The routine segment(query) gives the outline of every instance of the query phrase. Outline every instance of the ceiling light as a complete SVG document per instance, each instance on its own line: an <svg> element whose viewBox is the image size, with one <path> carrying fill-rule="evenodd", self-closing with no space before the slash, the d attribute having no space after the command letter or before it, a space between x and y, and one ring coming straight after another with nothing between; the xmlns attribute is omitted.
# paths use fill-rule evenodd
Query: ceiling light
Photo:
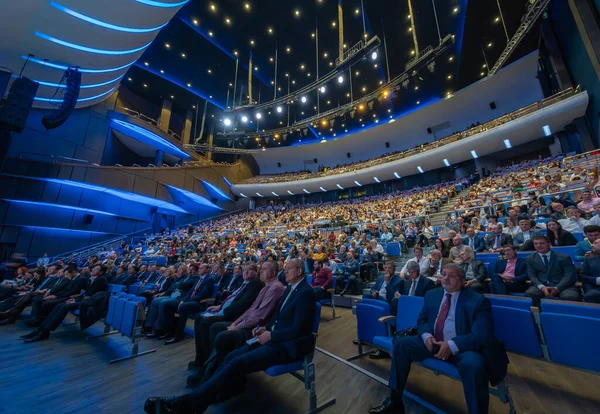
<svg viewBox="0 0 600 414"><path fill-rule="evenodd" d="M271 34L273 33L273 29L269 27L268 29L268 33Z"/></svg>
<svg viewBox="0 0 600 414"><path fill-rule="evenodd" d="M130 77L129 76L128 81L132 81L132 78Z"/></svg>
<svg viewBox="0 0 600 414"><path fill-rule="evenodd" d="M414 49L413 51L412 49L410 52L411 55L414 55L415 53Z"/></svg>
<svg viewBox="0 0 600 414"><path fill-rule="evenodd" d="M495 18L494 21L496 23L498 23L500 21L500 17L499 16Z"/></svg>
<svg viewBox="0 0 600 414"><path fill-rule="evenodd" d="M355 76L359 76L360 72L358 71L356 71L355 74Z"/></svg>
<svg viewBox="0 0 600 414"><path fill-rule="evenodd" d="M378 56L377 52L375 51L373 52L372 52L371 56L372 60L376 60Z"/></svg>
<svg viewBox="0 0 600 414"><path fill-rule="evenodd" d="M486 68L487 66L488 65L484 63L482 66L482 68Z"/></svg>
<svg viewBox="0 0 600 414"><path fill-rule="evenodd" d="M216 5L214 4L210 4L210 8L212 11L216 11Z"/></svg>
<svg viewBox="0 0 600 414"><path fill-rule="evenodd" d="M312 75L309 73L307 73L307 77L310 77Z"/></svg>
<svg viewBox="0 0 600 414"><path fill-rule="evenodd" d="M336 27L336 23L334 20L332 23L332 27Z"/></svg>
<svg viewBox="0 0 600 414"><path fill-rule="evenodd" d="M290 47L286 47L286 52L289 53L291 52L291 48Z"/></svg>
<svg viewBox="0 0 600 414"><path fill-rule="evenodd" d="M328 53L326 52L323 54L324 58L327 58L328 57Z"/></svg>
<svg viewBox="0 0 600 414"><path fill-rule="evenodd" d="M296 17L300 16L300 12L297 8L294 12L295 16L298 16Z"/></svg>
<svg viewBox="0 0 600 414"><path fill-rule="evenodd" d="M408 16L407 14L407 18L410 19L411 17L410 13Z"/></svg>
<svg viewBox="0 0 600 414"><path fill-rule="evenodd" d="M424 171L421 166L418 166L417 168L420 173L424 173Z"/></svg>
<svg viewBox="0 0 600 414"><path fill-rule="evenodd" d="M257 70L258 72L259 68L257 66L254 68L256 72Z"/></svg>
<svg viewBox="0 0 600 414"><path fill-rule="evenodd" d="M164 74L164 70L161 69L160 72L162 74Z"/></svg>
<svg viewBox="0 0 600 414"><path fill-rule="evenodd" d="M449 81L452 77L452 75L448 75L447 78Z"/></svg>
<svg viewBox="0 0 600 414"><path fill-rule="evenodd" d="M193 85L191 83L187 83L187 87L191 87Z"/></svg>
<svg viewBox="0 0 600 414"><path fill-rule="evenodd" d="M315 33L313 33L315 32L311 33L311 37L314 38L315 38Z"/></svg>
<svg viewBox="0 0 600 414"><path fill-rule="evenodd" d="M480 74L481 76L485 76L485 72L481 72Z"/></svg>
<svg viewBox="0 0 600 414"><path fill-rule="evenodd" d="M287 193L291 195L294 195L294 193L293 193L289 190L287 190Z"/></svg>
<svg viewBox="0 0 600 414"><path fill-rule="evenodd" d="M249 3L244 3L244 7L246 10L250 10L250 6L251 7Z"/></svg>
<svg viewBox="0 0 600 414"><path fill-rule="evenodd" d="M455 57L451 56L449 58L449 62L452 62L454 58Z"/></svg>
<svg viewBox="0 0 600 414"><path fill-rule="evenodd" d="M301 64L300 69L303 70L305 69L305 65L303 64Z"/></svg>
<svg viewBox="0 0 600 414"><path fill-rule="evenodd" d="M170 98L173 99L174 99L174 95L171 95Z"/></svg>
<svg viewBox="0 0 600 414"><path fill-rule="evenodd" d="M453 13L456 14L459 10L458 6L457 8L456 6L453 10Z"/></svg>
<svg viewBox="0 0 600 414"><path fill-rule="evenodd" d="M512 146L512 145L509 139L504 139L504 144L507 149L511 148Z"/></svg>
<svg viewBox="0 0 600 414"><path fill-rule="evenodd" d="M396 172L394 172L394 176L399 179L402 177Z"/></svg>
<svg viewBox="0 0 600 414"><path fill-rule="evenodd" d="M250 44L253 45L255 44L254 40L250 40Z"/></svg>
<svg viewBox="0 0 600 414"><path fill-rule="evenodd" d="M248 120L247 116L242 116L241 120L242 120L243 123L246 123Z"/></svg>
<svg viewBox="0 0 600 414"><path fill-rule="evenodd" d="M186 58L186 54L185 53L181 53L181 57L184 58Z"/></svg>
<svg viewBox="0 0 600 414"><path fill-rule="evenodd" d="M148 62L144 62L145 67L146 66L149 66L149 63Z"/></svg>
<svg viewBox="0 0 600 414"><path fill-rule="evenodd" d="M359 182L355 180L354 183L358 186L362 186Z"/></svg>
<svg viewBox="0 0 600 414"><path fill-rule="evenodd" d="M308 190L304 189L303 190L306 194L310 194L310 192Z"/></svg>
<svg viewBox="0 0 600 414"><path fill-rule="evenodd" d="M149 86L147 84L143 84L143 87L146 88Z"/></svg>
<svg viewBox="0 0 600 414"><path fill-rule="evenodd" d="M543 125L543 129L545 136L549 136L552 135L551 129L549 125L545 125L544 127Z"/></svg>
<svg viewBox="0 0 600 414"><path fill-rule="evenodd" d="M337 187L342 190L344 189L340 184L336 184Z"/></svg>
<svg viewBox="0 0 600 414"><path fill-rule="evenodd" d="M165 43L165 47L168 49L170 49L170 47L171 47L169 43Z"/></svg>
<svg viewBox="0 0 600 414"><path fill-rule="evenodd" d="M257 119L261 119L262 118L262 114L259 112L260 113L256 113L256 115L255 115Z"/></svg>
<svg viewBox="0 0 600 414"><path fill-rule="evenodd" d="M490 43L488 43L487 47L490 48L494 45L493 44L491 41Z"/></svg>
<svg viewBox="0 0 600 414"><path fill-rule="evenodd" d="M224 121L223 121L226 126L230 126L231 124L231 120L229 118L225 118Z"/></svg>
<svg viewBox="0 0 600 414"><path fill-rule="evenodd" d="M379 177L374 177L374 180L378 183L382 182L377 178Z"/></svg>
<svg viewBox="0 0 600 414"><path fill-rule="evenodd" d="M208 32L209 37L213 37L213 32L211 31Z"/></svg>
<svg viewBox="0 0 600 414"><path fill-rule="evenodd" d="M325 86L321 86L319 90L320 90L321 93L325 93L326 89Z"/></svg>
<svg viewBox="0 0 600 414"><path fill-rule="evenodd" d="M417 101L416 104L419 105L420 103L420 101Z"/></svg>
<svg viewBox="0 0 600 414"><path fill-rule="evenodd" d="M284 110L283 109L281 106L278 106L276 109L277 112L280 113Z"/></svg>
<svg viewBox="0 0 600 414"><path fill-rule="evenodd" d="M444 164L449 167L451 165L448 160L449 159L443 159Z"/></svg>
<svg viewBox="0 0 600 414"><path fill-rule="evenodd" d="M355 9L355 13L356 15L360 14L360 9L356 8L358 9Z"/></svg>
<svg viewBox="0 0 600 414"><path fill-rule="evenodd" d="M409 27L408 32L412 32L412 27Z"/></svg>
<svg viewBox="0 0 600 414"><path fill-rule="evenodd" d="M211 69L208 69L207 71L210 75L212 73Z"/></svg>
<svg viewBox="0 0 600 414"><path fill-rule="evenodd" d="M338 78L338 83L340 83L340 84L344 82L344 80L343 76L340 75Z"/></svg>
<svg viewBox="0 0 600 414"><path fill-rule="evenodd" d="M367 88L365 87L363 87L362 90L364 92L366 92Z"/></svg>
<svg viewBox="0 0 600 414"><path fill-rule="evenodd" d="M196 19L193 19L193 24L197 26L199 23L200 22Z"/></svg>
<svg viewBox="0 0 600 414"><path fill-rule="evenodd" d="M474 159L477 159L478 157L478 156L475 150L471 150L471 154Z"/></svg>
<svg viewBox="0 0 600 414"><path fill-rule="evenodd" d="M326 190L322 187L318 187L324 192L328 191Z"/></svg>

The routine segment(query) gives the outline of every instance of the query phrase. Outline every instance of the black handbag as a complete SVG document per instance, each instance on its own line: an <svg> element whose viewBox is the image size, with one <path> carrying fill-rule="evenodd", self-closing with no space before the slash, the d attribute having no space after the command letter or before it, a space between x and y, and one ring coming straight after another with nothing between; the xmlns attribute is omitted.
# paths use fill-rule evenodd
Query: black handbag
<svg viewBox="0 0 600 414"><path fill-rule="evenodd" d="M410 327L412 328L407 328L403 330L396 332L393 338L393 344L394 348L396 347L397 343L401 338L413 336L417 336L419 330L415 327Z"/></svg>

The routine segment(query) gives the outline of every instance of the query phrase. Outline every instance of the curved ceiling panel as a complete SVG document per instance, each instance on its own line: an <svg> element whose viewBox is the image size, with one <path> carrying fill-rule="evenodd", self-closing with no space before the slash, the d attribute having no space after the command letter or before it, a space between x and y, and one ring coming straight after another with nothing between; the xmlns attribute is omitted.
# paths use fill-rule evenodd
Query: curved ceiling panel
<svg viewBox="0 0 600 414"><path fill-rule="evenodd" d="M34 106L43 108L53 106L61 101L65 88L61 80L65 69L69 66L80 66L82 73L82 86L77 107L90 106L107 98L116 88L127 70L153 41L158 33L187 1L147 0L106 0L94 2L85 2L74 0L30 0L26 2L7 2L4 6L0 28L0 53L3 57L2 64L16 75L20 73L27 60L28 55L32 55L23 71L24 76L40 82Z"/></svg>

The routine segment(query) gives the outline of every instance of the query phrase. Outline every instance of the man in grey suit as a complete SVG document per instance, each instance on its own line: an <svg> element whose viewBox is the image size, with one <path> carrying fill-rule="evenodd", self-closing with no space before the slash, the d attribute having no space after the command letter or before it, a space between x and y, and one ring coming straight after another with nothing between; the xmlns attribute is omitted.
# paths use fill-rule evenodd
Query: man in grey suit
<svg viewBox="0 0 600 414"><path fill-rule="evenodd" d="M487 269L483 262L479 260L475 260L473 252L467 245L464 250L460 253L459 257L462 262L458 265L465 271L465 287L469 287L480 293L483 293L485 280L487 277Z"/></svg>
<svg viewBox="0 0 600 414"><path fill-rule="evenodd" d="M549 239L545 236L536 236L533 240L534 248L536 252L527 258L527 266L528 276L532 284L524 294L532 299L534 306L539 306L541 299L545 297L550 298L554 298L559 297L563 300L576 301L581 301L581 295L579 290L575 285L575 269L570 257L550 250L551 245Z"/></svg>
<svg viewBox="0 0 600 414"><path fill-rule="evenodd" d="M502 224L497 223L491 226L492 234L487 236L485 240L486 250L494 252L498 252L502 250L502 246L507 245L513 244L512 235L503 233L503 229Z"/></svg>
<svg viewBox="0 0 600 414"><path fill-rule="evenodd" d="M593 286L584 295L584 302L600 303L600 238L594 241L592 247L591 254L585 257L581 268L580 275L584 283Z"/></svg>
<svg viewBox="0 0 600 414"><path fill-rule="evenodd" d="M518 247L524 251L528 251L533 250L533 245L532 241L534 237L543 234L535 229L531 229L531 220L528 218L521 218L518 223L521 230L521 232L517 233L513 238L513 244Z"/></svg>

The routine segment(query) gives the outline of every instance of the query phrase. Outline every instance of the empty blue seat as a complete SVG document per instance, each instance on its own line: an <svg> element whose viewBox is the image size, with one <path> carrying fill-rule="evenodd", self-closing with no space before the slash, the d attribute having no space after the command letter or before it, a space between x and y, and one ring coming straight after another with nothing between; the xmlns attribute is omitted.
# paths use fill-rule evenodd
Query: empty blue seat
<svg viewBox="0 0 600 414"><path fill-rule="evenodd" d="M562 301L550 300L542 299L540 307L542 312L545 312L587 317L591 318L600 319L600 305L589 303L585 303Z"/></svg>
<svg viewBox="0 0 600 414"><path fill-rule="evenodd" d="M296 378L304 382L305 389L310 391L309 396L309 412L314 413L318 412L336 403L336 399L332 399L319 406L317 402L317 398L315 378L315 369L313 361L313 353L307 355L301 360L287 364L272 366L263 371L269 376L274 377L288 373L293 375ZM317 336L320 321L321 305L317 302L316 307L315 317L313 325L313 333ZM303 375L298 374L296 373L301 370L305 371Z"/></svg>
<svg viewBox="0 0 600 414"><path fill-rule="evenodd" d="M400 247L399 243L395 242L389 242L387 246L387 252L386 250L387 255L393 257L400 256L401 254Z"/></svg>
<svg viewBox="0 0 600 414"><path fill-rule="evenodd" d="M572 261L576 266L580 266L580 262L576 261L575 256L575 246L560 246L558 247L551 247L552 251L570 256Z"/></svg>
<svg viewBox="0 0 600 414"><path fill-rule="evenodd" d="M423 306L424 297L410 296L403 295L398 298L397 313L395 320L395 327L397 332L413 327L417 327L417 320ZM374 345L378 348L391 353L393 349L392 337L388 335L384 336L376 336L373 341Z"/></svg>
<svg viewBox="0 0 600 414"><path fill-rule="evenodd" d="M363 345L374 346L375 337L389 337L389 330L385 323L376 323L379 319L390 315L390 306L386 301L374 299L362 299L356 306L357 329L358 349L358 353L354 356L347 359L350 361L356 359L366 354L363 350Z"/></svg>
<svg viewBox="0 0 600 414"><path fill-rule="evenodd" d="M530 308L524 309L516 307L497 306L493 304L492 309L492 314L494 322L495 336L504 343L507 351L513 352L536 358L542 358L543 354L538 335L536 326ZM523 302L527 302L531 305L531 298L524 298ZM516 297L515 302L521 302ZM514 334L518 331L518 335Z"/></svg>
<svg viewBox="0 0 600 414"><path fill-rule="evenodd" d="M156 265L159 266L166 266L167 264L167 257L165 256L160 256L156 257Z"/></svg>
<svg viewBox="0 0 600 414"><path fill-rule="evenodd" d="M333 276L332 278L332 282L331 286L327 291L329 295L329 298L324 299L320 301L321 306L322 305L326 305L330 304L332 308L332 314L333 312L332 318L328 319L325 320L327 321L331 321L331 320L339 318L341 316L336 316L335 301L335 292L337 281L337 276Z"/></svg>
<svg viewBox="0 0 600 414"><path fill-rule="evenodd" d="M129 294L138 295L140 292L140 283L135 283L127 287L127 293Z"/></svg>

